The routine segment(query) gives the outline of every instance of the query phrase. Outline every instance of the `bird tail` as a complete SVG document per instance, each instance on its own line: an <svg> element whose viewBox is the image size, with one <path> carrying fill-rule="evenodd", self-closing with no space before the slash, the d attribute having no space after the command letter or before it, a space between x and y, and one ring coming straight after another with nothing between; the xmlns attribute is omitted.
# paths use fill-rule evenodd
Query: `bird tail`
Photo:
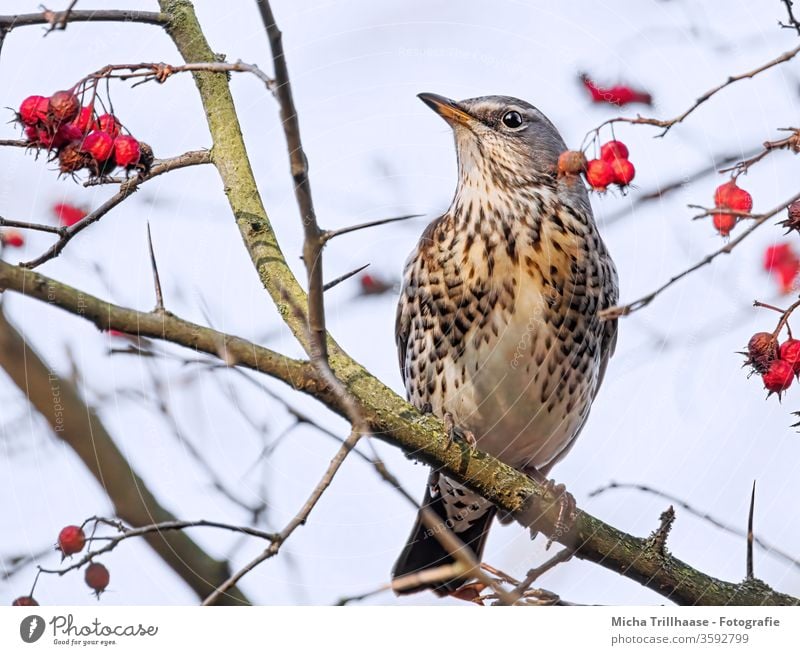
<svg viewBox="0 0 800 655"><path fill-rule="evenodd" d="M455 563L455 559L436 537L435 532L424 524L422 518L419 514L407 542L392 570L392 580L411 574L419 574L438 567ZM455 532L459 538L472 553L476 560L480 562L491 522L497 510L492 504L464 530ZM419 584L396 591L397 594L405 595L429 589L440 596L448 595L467 582L467 578L435 579L427 581L421 575ZM443 495L437 492L435 498L431 495L431 485L427 485L423 506L429 508L441 521L440 528L445 531L447 524L447 515Z"/></svg>

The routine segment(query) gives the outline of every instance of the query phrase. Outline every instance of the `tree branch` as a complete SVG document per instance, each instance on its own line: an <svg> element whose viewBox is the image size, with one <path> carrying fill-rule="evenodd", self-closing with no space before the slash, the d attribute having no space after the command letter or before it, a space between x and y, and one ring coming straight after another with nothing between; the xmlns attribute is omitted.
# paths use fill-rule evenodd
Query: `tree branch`
<svg viewBox="0 0 800 655"><path fill-rule="evenodd" d="M63 22L106 22L140 23L164 26L167 19L164 13L133 10L72 10L68 12L56 12L45 10L37 13L10 15L0 15L0 32L8 32L19 27L38 25L51 25Z"/></svg>

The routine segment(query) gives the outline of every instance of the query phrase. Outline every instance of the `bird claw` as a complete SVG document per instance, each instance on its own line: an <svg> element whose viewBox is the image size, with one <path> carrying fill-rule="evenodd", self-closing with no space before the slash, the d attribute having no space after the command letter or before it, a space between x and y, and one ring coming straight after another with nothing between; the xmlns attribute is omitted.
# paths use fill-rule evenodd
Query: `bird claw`
<svg viewBox="0 0 800 655"><path fill-rule="evenodd" d="M552 533L548 538L545 549L549 550L554 541L568 533L574 526L576 518L576 502L573 495L567 490L564 484L559 484L552 480L547 480L545 487L547 493L558 495L559 510L559 514Z"/></svg>
<svg viewBox="0 0 800 655"><path fill-rule="evenodd" d="M444 426L448 436L448 448L453 445L457 437L463 439L473 450L477 444L477 440L474 434L471 430L466 429L456 426L452 413L446 412L443 418Z"/></svg>

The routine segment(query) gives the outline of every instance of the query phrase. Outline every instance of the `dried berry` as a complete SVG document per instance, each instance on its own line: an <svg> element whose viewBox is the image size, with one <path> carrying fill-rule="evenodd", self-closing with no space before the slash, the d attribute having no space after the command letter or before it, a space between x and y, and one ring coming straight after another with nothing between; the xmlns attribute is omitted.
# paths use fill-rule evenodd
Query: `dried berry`
<svg viewBox="0 0 800 655"><path fill-rule="evenodd" d="M789 205L786 219L779 224L786 228L787 232L794 231L800 232L800 200L797 200Z"/></svg>
<svg viewBox="0 0 800 655"><path fill-rule="evenodd" d="M120 133L121 129L121 123L113 114L104 114L97 118L97 129L103 132L110 134L115 139Z"/></svg>
<svg viewBox="0 0 800 655"><path fill-rule="evenodd" d="M601 191L605 191L609 184L614 181L614 173L611 165L607 162L601 159L595 159L588 162L586 173L586 177L589 184L596 190Z"/></svg>
<svg viewBox="0 0 800 655"><path fill-rule="evenodd" d="M794 372L791 364L781 359L775 359L769 366L768 370L761 376L765 387L770 394L777 393L780 398L781 393L790 387L794 378Z"/></svg>
<svg viewBox="0 0 800 655"><path fill-rule="evenodd" d="M49 117L55 125L71 121L78 116L81 106L78 97L70 91L58 91L49 98Z"/></svg>
<svg viewBox="0 0 800 655"><path fill-rule="evenodd" d="M629 151L627 147L623 142L616 140L612 140L602 145L600 152L601 159L610 163L617 159L624 160L628 159L629 155Z"/></svg>
<svg viewBox="0 0 800 655"><path fill-rule="evenodd" d="M82 151L79 143L74 142L67 145L61 149L58 156L59 164L59 169L62 174L72 174L89 165L91 160L91 156Z"/></svg>
<svg viewBox="0 0 800 655"><path fill-rule="evenodd" d="M51 139L50 146L54 148L60 148L72 142L82 140L83 134L78 127L71 123L66 123L61 125Z"/></svg>
<svg viewBox="0 0 800 655"><path fill-rule="evenodd" d="M22 123L29 126L33 126L46 123L48 118L49 99L42 96L34 95L24 99L19 108L18 117Z"/></svg>
<svg viewBox="0 0 800 655"><path fill-rule="evenodd" d="M86 568L85 575L85 581L88 586L93 589L98 597L108 586L110 579L110 575L108 569L102 564L97 562L93 562Z"/></svg>
<svg viewBox="0 0 800 655"><path fill-rule="evenodd" d="M736 224L738 219L735 215L727 213L714 213L712 219L713 224L721 236L728 236Z"/></svg>
<svg viewBox="0 0 800 655"><path fill-rule="evenodd" d="M87 134L80 145L82 151L89 154L97 162L104 162L109 159L113 151L114 140L108 132L96 130Z"/></svg>
<svg viewBox="0 0 800 655"><path fill-rule="evenodd" d="M135 166L139 161L141 154L139 142L133 136L120 135L114 141L114 158L118 166L125 168Z"/></svg>
<svg viewBox="0 0 800 655"><path fill-rule="evenodd" d="M558 161L558 173L559 177L579 174L585 170L587 165L587 161L583 152L579 151L566 151L560 154Z"/></svg>
<svg viewBox="0 0 800 655"><path fill-rule="evenodd" d="M779 354L778 343L774 336L768 332L760 332L753 335L748 342L747 351L747 360L744 364L752 366L755 371L761 374L765 373L768 369L771 363L778 358Z"/></svg>
<svg viewBox="0 0 800 655"><path fill-rule="evenodd" d="M61 551L64 557L78 553L84 548L86 541L85 535L81 527L73 525L68 525L59 532L57 549Z"/></svg>
<svg viewBox="0 0 800 655"><path fill-rule="evenodd" d="M153 151L150 145L143 142L139 142L140 153L140 158L136 167L139 172L140 176L145 176L149 175L153 163L155 159Z"/></svg>

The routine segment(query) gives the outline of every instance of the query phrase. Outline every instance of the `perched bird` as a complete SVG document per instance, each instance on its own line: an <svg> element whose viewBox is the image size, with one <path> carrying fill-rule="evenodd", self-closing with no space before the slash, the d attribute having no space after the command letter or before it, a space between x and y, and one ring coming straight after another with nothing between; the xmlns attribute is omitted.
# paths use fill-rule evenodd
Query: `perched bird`
<svg viewBox="0 0 800 655"><path fill-rule="evenodd" d="M410 402L422 411L434 413L489 454L543 482L555 463L567 454L585 422L616 342L616 322L599 320L598 312L617 303L618 290L616 269L596 227L586 189L578 176L558 177L557 157L567 149L555 126L533 105L509 96L486 96L458 102L425 92L418 96L453 128L458 160L458 185L449 210L427 227L407 262L397 314L396 335L401 370ZM480 559L496 507L458 482L433 470L423 503ZM436 538L436 533L418 517L408 542L392 570L394 578L455 562ZM439 579L402 590L406 593L430 588L442 596L454 592L466 579ZM560 486L563 518L574 511L574 499Z"/></svg>

